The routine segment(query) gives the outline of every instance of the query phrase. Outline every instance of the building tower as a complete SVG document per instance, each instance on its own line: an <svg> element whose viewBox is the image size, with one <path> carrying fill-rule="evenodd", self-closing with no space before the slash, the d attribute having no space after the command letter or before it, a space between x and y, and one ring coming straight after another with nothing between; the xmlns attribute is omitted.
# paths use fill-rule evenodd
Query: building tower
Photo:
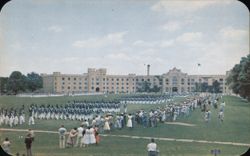
<svg viewBox="0 0 250 156"><path fill-rule="evenodd" d="M150 70L150 65L148 63L147 68L147 76L149 76Z"/></svg>

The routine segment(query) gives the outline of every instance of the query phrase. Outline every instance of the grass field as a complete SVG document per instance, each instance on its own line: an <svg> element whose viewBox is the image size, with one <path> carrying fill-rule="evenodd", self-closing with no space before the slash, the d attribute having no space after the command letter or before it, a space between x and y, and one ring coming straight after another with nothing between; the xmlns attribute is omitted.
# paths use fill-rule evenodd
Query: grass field
<svg viewBox="0 0 250 156"><path fill-rule="evenodd" d="M217 118L217 110L212 109L212 118L210 123L206 124L203 119L201 111L197 108L189 117L178 119L178 122L190 123L196 125L192 127L177 125L160 124L155 128L144 128L140 126L136 126L133 130L125 129L111 132L112 135L126 135L148 137L155 137L202 140L228 142L234 142L250 144L250 103L243 101L237 97L226 96L222 98L226 101L225 114L225 119L224 123L220 124ZM33 146L33 153L37 156L64 156L68 155L81 156L147 156L146 146L149 141L148 139L140 139L124 138L109 136L102 136L101 144L97 146L93 145L86 148L59 149L58 144L58 135L56 134L36 133L36 137ZM242 146L211 144L190 142L164 141L157 140L161 156L211 156L211 149L220 149L221 151L220 155L227 156L235 156L244 153L250 147ZM63 104L73 99L78 100L88 98L91 100L106 98L107 100L116 98L113 96L108 97L98 96L86 97L60 97L34 98L0 97L0 106L11 107L21 107L22 104L28 105L32 103L57 104ZM16 127L25 129L30 128L35 129L57 131L62 122L68 130L80 124L80 122L74 121L37 120L35 125L30 127L27 125ZM1 143L5 137L9 137L12 142L11 149L12 153L20 152L21 153L25 153L24 139L18 136L24 136L26 132L12 132L0 131ZM132 112L142 108L146 110L157 107L160 105L128 105L128 111ZM176 101L182 101L184 98L177 98Z"/></svg>

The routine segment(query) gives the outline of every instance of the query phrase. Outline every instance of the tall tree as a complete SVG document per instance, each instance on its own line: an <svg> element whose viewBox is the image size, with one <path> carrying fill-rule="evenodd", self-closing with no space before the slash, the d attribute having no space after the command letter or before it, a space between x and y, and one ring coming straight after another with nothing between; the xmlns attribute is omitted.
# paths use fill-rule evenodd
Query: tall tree
<svg viewBox="0 0 250 156"><path fill-rule="evenodd" d="M23 91L26 89L26 79L25 75L22 75L22 73L18 71L13 71L15 72L12 72L7 82L7 90L16 95L18 92Z"/></svg>
<svg viewBox="0 0 250 156"><path fill-rule="evenodd" d="M43 83L42 78L40 75L34 72L29 73L27 75L27 80L26 78L27 82L27 89L28 89L33 92L38 89L42 88Z"/></svg>
<svg viewBox="0 0 250 156"><path fill-rule="evenodd" d="M250 102L250 54L246 57L242 57L242 58L239 64L236 64L230 71L230 73L226 80L227 81L227 85L229 85L229 87L234 93L238 94L244 98L247 98Z"/></svg>

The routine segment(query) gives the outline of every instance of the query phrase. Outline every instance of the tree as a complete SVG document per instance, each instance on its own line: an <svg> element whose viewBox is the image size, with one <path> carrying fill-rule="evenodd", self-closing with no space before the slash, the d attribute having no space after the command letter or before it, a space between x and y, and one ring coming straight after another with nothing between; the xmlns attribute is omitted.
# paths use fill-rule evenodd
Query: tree
<svg viewBox="0 0 250 156"><path fill-rule="evenodd" d="M138 92L150 92L150 87L151 83L147 81L144 81L139 84L140 88L138 88Z"/></svg>
<svg viewBox="0 0 250 156"><path fill-rule="evenodd" d="M26 89L26 79L25 75L22 75L22 73L18 71L13 71L15 72L12 72L7 82L7 90L11 93L15 94L15 96L18 92L23 91Z"/></svg>
<svg viewBox="0 0 250 156"><path fill-rule="evenodd" d="M2 94L6 94L7 92L7 84L8 78L6 77L0 77L0 96Z"/></svg>
<svg viewBox="0 0 250 156"><path fill-rule="evenodd" d="M250 54L246 57L242 57L240 63L235 65L230 71L230 73L226 80L227 85L229 85L229 87L234 93L238 94L244 98L247 98L249 102L250 100Z"/></svg>
<svg viewBox="0 0 250 156"><path fill-rule="evenodd" d="M32 73L28 73L27 76L26 80L27 82L27 89L31 91L32 92L33 92L38 89L42 88L43 84L42 77L38 74L34 72L30 72Z"/></svg>
<svg viewBox="0 0 250 156"><path fill-rule="evenodd" d="M216 93L220 93L221 92L220 89L220 83L216 80L215 80L212 85L211 87L212 89L210 92Z"/></svg>

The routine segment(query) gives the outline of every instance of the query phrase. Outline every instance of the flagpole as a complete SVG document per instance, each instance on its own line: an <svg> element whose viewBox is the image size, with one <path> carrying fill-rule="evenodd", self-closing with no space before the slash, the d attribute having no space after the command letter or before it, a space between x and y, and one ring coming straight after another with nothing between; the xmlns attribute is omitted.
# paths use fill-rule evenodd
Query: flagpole
<svg viewBox="0 0 250 156"><path fill-rule="evenodd" d="M198 65L198 92L201 92L201 88L200 77L200 68L201 64L200 63L196 64Z"/></svg>

